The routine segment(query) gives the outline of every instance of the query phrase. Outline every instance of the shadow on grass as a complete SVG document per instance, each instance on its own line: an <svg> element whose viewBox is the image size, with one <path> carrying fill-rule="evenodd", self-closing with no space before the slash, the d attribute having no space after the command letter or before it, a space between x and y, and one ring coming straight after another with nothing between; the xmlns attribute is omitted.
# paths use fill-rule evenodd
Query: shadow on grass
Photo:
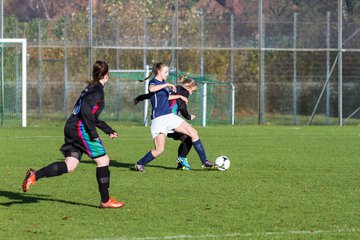
<svg viewBox="0 0 360 240"><path fill-rule="evenodd" d="M3 202L5 203L0 203L1 206L10 207L11 205L18 204L28 204L37 203L41 201L45 201L56 202L74 205L90 207L94 208L98 208L98 206L87 204L70 201L65 200L61 199L56 199L52 198L48 195L34 194L27 194L16 192L6 191L0 190L0 196L5 197L13 201Z"/></svg>
<svg viewBox="0 0 360 240"><path fill-rule="evenodd" d="M125 168L129 169L131 171L136 171L134 165L136 164L134 163L129 163L119 162L115 160L111 160L110 163L110 167ZM157 168L161 168L171 170L177 170L176 167L169 167L160 165L156 165L150 164L152 165L146 165L146 168L153 168L151 167ZM81 163L90 164L94 164L95 166L95 162L91 160L81 160Z"/></svg>
<svg viewBox="0 0 360 240"><path fill-rule="evenodd" d="M128 163L120 162L116 160L110 160L110 167L125 168L129 169L131 171L137 171L134 166L135 165L135 161L134 163ZM151 164L150 165L146 165L145 168L161 168L163 169L170 170L181 171L175 167L177 166L171 167L161 165L157 165ZM86 164L94 164L94 166L96 165L94 161L92 160L81 160L81 163ZM191 171L202 171L200 172L209 171L218 171L214 169L206 169L208 170L200 169L195 169L191 168ZM176 162L173 164L176 165ZM59 160L61 160L60 158ZM152 161L151 163L153 163Z"/></svg>

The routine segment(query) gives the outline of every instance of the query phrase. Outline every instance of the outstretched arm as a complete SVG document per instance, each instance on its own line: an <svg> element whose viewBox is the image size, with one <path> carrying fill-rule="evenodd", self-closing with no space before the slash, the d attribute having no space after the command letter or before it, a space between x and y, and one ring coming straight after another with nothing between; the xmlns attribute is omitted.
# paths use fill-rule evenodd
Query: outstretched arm
<svg viewBox="0 0 360 240"><path fill-rule="evenodd" d="M167 100L171 100L178 99L176 100L180 99L186 103L187 104L188 103L188 99L185 97L181 95L169 95L169 99Z"/></svg>
<svg viewBox="0 0 360 240"><path fill-rule="evenodd" d="M144 94L140 95L135 98L134 99L134 105L138 104L139 102L147 99L150 99L150 94L148 93L149 94Z"/></svg>

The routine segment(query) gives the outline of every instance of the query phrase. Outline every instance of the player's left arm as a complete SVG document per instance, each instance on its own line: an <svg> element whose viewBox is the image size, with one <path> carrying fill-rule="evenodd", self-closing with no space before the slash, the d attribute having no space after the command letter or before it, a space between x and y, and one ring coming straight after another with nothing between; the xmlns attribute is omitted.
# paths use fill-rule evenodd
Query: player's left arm
<svg viewBox="0 0 360 240"><path fill-rule="evenodd" d="M106 122L101 120L97 118L96 121L96 127L97 127L103 131L105 133L111 137L109 138L114 138L118 137L118 133L109 126Z"/></svg>
<svg viewBox="0 0 360 240"><path fill-rule="evenodd" d="M188 99L185 97L181 95L169 95L168 101L169 100L180 99L186 103L187 104L188 103Z"/></svg>
<svg viewBox="0 0 360 240"><path fill-rule="evenodd" d="M191 120L196 117L194 115L190 115L187 109L187 104L181 99L177 99L177 102L179 110L181 114L184 118L188 120Z"/></svg>

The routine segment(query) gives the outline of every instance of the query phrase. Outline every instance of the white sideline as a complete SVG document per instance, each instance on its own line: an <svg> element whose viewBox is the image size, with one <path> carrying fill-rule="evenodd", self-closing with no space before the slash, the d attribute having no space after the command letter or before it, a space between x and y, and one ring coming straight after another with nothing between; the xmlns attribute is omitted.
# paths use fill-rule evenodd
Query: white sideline
<svg viewBox="0 0 360 240"><path fill-rule="evenodd" d="M311 235L326 234L360 232L360 229L338 229L336 230L297 230L281 232L270 232L248 233L234 233L215 235L217 234L195 235L180 235L174 236L152 237L132 237L128 238L126 237L104 238L92 238L87 240L151 240L174 239L183 239L210 238L221 239L225 238L244 237L250 237L273 236L277 236L284 235L282 236L301 235Z"/></svg>

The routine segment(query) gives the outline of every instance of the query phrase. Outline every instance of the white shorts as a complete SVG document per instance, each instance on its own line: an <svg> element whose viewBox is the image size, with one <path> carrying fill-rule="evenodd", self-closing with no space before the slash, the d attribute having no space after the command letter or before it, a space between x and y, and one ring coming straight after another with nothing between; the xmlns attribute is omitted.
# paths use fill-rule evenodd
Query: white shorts
<svg viewBox="0 0 360 240"><path fill-rule="evenodd" d="M152 138L154 138L161 134L173 133L175 128L177 128L183 121L184 123L184 119L172 113L165 115L156 118L152 120L151 125L151 132Z"/></svg>

